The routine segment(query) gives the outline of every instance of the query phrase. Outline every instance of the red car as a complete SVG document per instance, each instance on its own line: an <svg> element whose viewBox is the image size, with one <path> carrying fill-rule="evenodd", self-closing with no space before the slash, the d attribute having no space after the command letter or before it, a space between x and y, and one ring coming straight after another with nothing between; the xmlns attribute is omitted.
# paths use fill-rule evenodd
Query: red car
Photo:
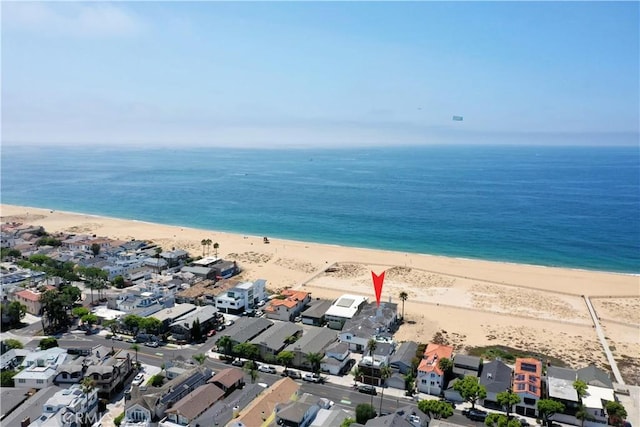
<svg viewBox="0 0 640 427"><path fill-rule="evenodd" d="M208 338L209 337L214 336L216 334L216 330L215 329L213 329L211 330L207 333Z"/></svg>

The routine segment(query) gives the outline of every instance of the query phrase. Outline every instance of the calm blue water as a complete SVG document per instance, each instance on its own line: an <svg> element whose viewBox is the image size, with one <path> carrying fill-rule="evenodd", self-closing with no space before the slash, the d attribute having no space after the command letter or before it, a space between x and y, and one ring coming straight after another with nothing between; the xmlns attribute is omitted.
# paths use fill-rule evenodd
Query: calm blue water
<svg viewBox="0 0 640 427"><path fill-rule="evenodd" d="M8 145L2 149L1 194L3 203L49 208L201 228L344 245L544 265L640 273L640 154L638 148L550 147L449 147L445 146L332 150L142 149L74 148L23 148Z"/></svg>

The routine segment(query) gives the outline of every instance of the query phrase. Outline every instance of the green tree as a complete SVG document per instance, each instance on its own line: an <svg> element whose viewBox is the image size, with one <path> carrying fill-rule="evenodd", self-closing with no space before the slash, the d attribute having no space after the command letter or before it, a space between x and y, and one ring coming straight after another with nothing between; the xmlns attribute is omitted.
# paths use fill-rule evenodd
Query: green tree
<svg viewBox="0 0 640 427"><path fill-rule="evenodd" d="M553 416L557 413L562 413L565 409L564 405L560 402L550 399L542 399L537 401L537 407L540 417L544 423L549 427L551 427L552 421Z"/></svg>
<svg viewBox="0 0 640 427"><path fill-rule="evenodd" d="M130 346L130 349L135 351L135 356L136 364L138 364L138 352L140 348L141 347L137 344L135 343Z"/></svg>
<svg viewBox="0 0 640 427"><path fill-rule="evenodd" d="M9 320L9 324L12 326L16 326L20 324L21 320L25 317L26 313L26 306L17 301L11 301L6 307L6 314ZM0 305L1 313L5 310L4 305Z"/></svg>
<svg viewBox="0 0 640 427"><path fill-rule="evenodd" d="M140 328L140 326L142 318L136 315L129 314L124 317L122 322L126 328L127 329L135 334Z"/></svg>
<svg viewBox="0 0 640 427"><path fill-rule="evenodd" d="M218 255L219 243L215 242L214 244L213 242L214 254L217 259Z"/></svg>
<svg viewBox="0 0 640 427"><path fill-rule="evenodd" d="M315 352L310 352L312 353L308 353L305 357L306 361L310 364L312 372L317 375L320 371L320 366L323 356L323 354Z"/></svg>
<svg viewBox="0 0 640 427"><path fill-rule="evenodd" d="M5 370L0 373L0 386L3 387L14 387L14 382L13 378L17 373L16 371L10 370Z"/></svg>
<svg viewBox="0 0 640 427"><path fill-rule="evenodd" d="M453 407L448 403L443 401L435 400L427 399L429 400L422 400L418 402L418 408L426 414L433 419L447 418L453 415Z"/></svg>
<svg viewBox="0 0 640 427"><path fill-rule="evenodd" d="M588 410L584 405L580 404L577 411L576 412L575 417L579 420L581 421L581 427L585 426L584 425L584 421L588 420L589 421L593 421L596 419L595 418Z"/></svg>
<svg viewBox="0 0 640 427"><path fill-rule="evenodd" d="M374 338L370 338L367 343L366 350L368 352L371 359L372 365L373 365L374 358L374 354L377 347L377 342ZM370 376L370 384L372 385L374 384L373 369L370 368L369 371L371 375ZM373 406L373 393L371 396L371 406Z"/></svg>
<svg viewBox="0 0 640 427"><path fill-rule="evenodd" d="M192 355L192 357L199 365L203 365L205 360L206 360L206 355L202 353L200 353L198 354Z"/></svg>
<svg viewBox="0 0 640 427"><path fill-rule="evenodd" d="M17 259L21 257L22 253L18 250L14 248L2 248L0 251L0 258L4 259L6 258L13 259Z"/></svg>
<svg viewBox="0 0 640 427"><path fill-rule="evenodd" d="M206 239L202 239L200 243L201 243L203 249L202 256L203 258L205 255L205 246L207 245L207 241Z"/></svg>
<svg viewBox="0 0 640 427"><path fill-rule="evenodd" d="M246 371L249 376L252 384L258 379L259 375L259 373L257 369L257 364L252 360L248 360L250 361L245 362L244 367L245 373Z"/></svg>
<svg viewBox="0 0 640 427"><path fill-rule="evenodd" d="M443 357L438 360L438 367L444 372L445 380L445 385L447 382L446 378L447 379L450 375L452 371L453 367L453 363L451 359L444 357Z"/></svg>
<svg viewBox="0 0 640 427"><path fill-rule="evenodd" d="M125 416L125 412L122 412L121 414L114 418L114 424L116 427L120 427L121 424Z"/></svg>
<svg viewBox="0 0 640 427"><path fill-rule="evenodd" d="M341 424L340 427L349 427L354 423L357 421L353 418L348 417L344 419Z"/></svg>
<svg viewBox="0 0 640 427"><path fill-rule="evenodd" d="M121 289L125 287L125 281L123 276L119 275L114 278L112 283L116 288Z"/></svg>
<svg viewBox="0 0 640 427"><path fill-rule="evenodd" d="M90 311L85 307L76 307L72 309L72 314L74 317L81 318L85 316L86 315L90 314Z"/></svg>
<svg viewBox="0 0 640 427"><path fill-rule="evenodd" d="M233 347L233 352L239 355L244 358L254 361L259 356L259 350L256 345L248 342L238 344Z"/></svg>
<svg viewBox="0 0 640 427"><path fill-rule="evenodd" d="M216 343L218 349L222 349L223 353L224 354L226 359L229 359L229 357L232 351L233 347L233 342L230 337L225 335L218 339Z"/></svg>
<svg viewBox="0 0 640 427"><path fill-rule="evenodd" d="M415 387L415 378L412 372L408 372L404 377L405 383L405 388L406 392L410 395L412 395Z"/></svg>
<svg viewBox="0 0 640 427"><path fill-rule="evenodd" d="M605 409L609 418L609 422L611 425L621 427L624 423L624 422L628 415L626 410L622 404L618 402L614 401L607 401L605 405Z"/></svg>
<svg viewBox="0 0 640 427"><path fill-rule="evenodd" d="M486 387L480 384L478 378L474 376L466 376L461 380L457 381L454 385L454 390L458 392L464 401L471 403L473 409L475 409L475 405L478 400L485 398L487 394Z"/></svg>
<svg viewBox="0 0 640 427"><path fill-rule="evenodd" d="M88 287L91 291L91 304L94 305L93 290L100 290L104 288L108 277L108 273L100 268L94 267L82 267L78 269L80 273L84 278L86 287Z"/></svg>
<svg viewBox="0 0 640 427"><path fill-rule="evenodd" d="M193 321L191 331L191 340L195 342L199 342L202 341L203 335L201 326L198 318L195 318L197 319Z"/></svg>
<svg viewBox="0 0 640 427"><path fill-rule="evenodd" d="M41 318L44 330L58 331L67 327L70 323L68 312L72 308L73 303L67 295L57 290L49 290L41 294L40 299L42 307L42 318Z"/></svg>
<svg viewBox="0 0 640 427"><path fill-rule="evenodd" d="M99 319L98 318L95 314L90 313L85 315L81 318L81 321L84 323L82 324L87 324L90 326L97 323Z"/></svg>
<svg viewBox="0 0 640 427"><path fill-rule="evenodd" d="M573 388L575 389L579 399L579 402L582 402L583 397L586 396L588 385L583 381L578 379L573 382Z"/></svg>
<svg viewBox="0 0 640 427"><path fill-rule="evenodd" d="M285 367L285 374L295 358L295 356L293 352L285 350L279 352L276 357L277 362Z"/></svg>
<svg viewBox="0 0 640 427"><path fill-rule="evenodd" d="M381 414L382 412L382 406L384 393L384 389L386 386L386 380L391 377L392 373L393 373L390 367L386 365L385 365L380 368L381 389L381 395L379 409Z"/></svg>
<svg viewBox="0 0 640 427"><path fill-rule="evenodd" d="M485 419L485 425L489 427L521 427L520 422L516 419L508 419L504 414L494 413L489 413Z"/></svg>
<svg viewBox="0 0 640 427"><path fill-rule="evenodd" d="M517 404L521 402L520 396L514 393L510 389L506 391L501 392L496 395L496 401L505 411L508 420L510 419L510 415L512 407Z"/></svg>
<svg viewBox="0 0 640 427"><path fill-rule="evenodd" d="M24 347L22 343L18 340L14 339L9 338L11 339L8 339L4 340L5 345L9 348L7 349L23 349Z"/></svg>
<svg viewBox="0 0 640 427"><path fill-rule="evenodd" d="M207 255L210 255L210 249L212 244L212 240L210 239L206 239L207 253Z"/></svg>
<svg viewBox="0 0 640 427"><path fill-rule="evenodd" d="M94 242L91 246L91 250L94 256L96 256L100 253L101 247L99 244L95 243Z"/></svg>
<svg viewBox="0 0 640 427"><path fill-rule="evenodd" d="M79 288L75 286L63 285L60 290L62 297L67 303L72 305L79 302L82 298L82 294Z"/></svg>
<svg viewBox="0 0 640 427"><path fill-rule="evenodd" d="M358 381L361 381L364 373L363 374L363 370L357 365L352 369L351 373L354 377L354 385L356 385Z"/></svg>
<svg viewBox="0 0 640 427"><path fill-rule="evenodd" d="M81 382L81 389L84 394L85 394L86 398L86 406L88 409L89 401L89 395L94 388L95 390L96 384L96 382L90 377L84 377ZM89 420L85 421L83 419L83 425L86 426L90 425L90 424Z"/></svg>
<svg viewBox="0 0 640 427"><path fill-rule="evenodd" d="M399 295L399 297L402 302L402 320L404 320L405 306L405 302L408 298L408 293L404 291L401 291Z"/></svg>
<svg viewBox="0 0 640 427"><path fill-rule="evenodd" d="M52 337L48 337L41 339L39 343L39 348L40 346L41 350L45 350L50 348L57 347L59 346L56 338Z"/></svg>
<svg viewBox="0 0 640 427"><path fill-rule="evenodd" d="M360 424L366 424L369 419L376 418L377 414L373 405L367 404L360 404L356 406L356 422Z"/></svg>
<svg viewBox="0 0 640 427"><path fill-rule="evenodd" d="M140 319L138 326L140 330L144 330L146 333L156 335L160 334L163 326L162 321L154 317L144 317ZM198 323L199 325L199 320Z"/></svg>
<svg viewBox="0 0 640 427"><path fill-rule="evenodd" d="M163 385L164 380L164 376L160 374L156 374L151 377L148 383L149 384L154 387L159 387Z"/></svg>

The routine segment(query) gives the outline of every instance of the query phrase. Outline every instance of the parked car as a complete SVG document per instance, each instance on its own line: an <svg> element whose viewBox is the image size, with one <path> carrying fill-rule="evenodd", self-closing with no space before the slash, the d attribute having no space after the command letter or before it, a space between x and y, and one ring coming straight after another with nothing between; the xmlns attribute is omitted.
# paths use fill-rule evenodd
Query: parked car
<svg viewBox="0 0 640 427"><path fill-rule="evenodd" d="M488 414L486 411L475 409L471 409L473 410L470 410L467 416L470 419L476 421L484 421L486 418Z"/></svg>
<svg viewBox="0 0 640 427"><path fill-rule="evenodd" d="M240 359L236 359L230 363L234 366L238 366L240 367L244 366L244 361L243 361Z"/></svg>
<svg viewBox="0 0 640 427"><path fill-rule="evenodd" d="M127 338L125 341L125 342L130 343L136 343L136 341L132 338Z"/></svg>
<svg viewBox="0 0 640 427"><path fill-rule="evenodd" d="M132 385L140 385L143 383L144 379L144 374L140 373L141 374L137 374L132 383Z"/></svg>
<svg viewBox="0 0 640 427"><path fill-rule="evenodd" d="M264 306L266 304L265 301L266 300L262 300L258 302L257 306L260 307Z"/></svg>
<svg viewBox="0 0 640 427"><path fill-rule="evenodd" d="M322 378L317 374L308 373L303 376L303 380L305 381L318 383L322 382Z"/></svg>
<svg viewBox="0 0 640 427"><path fill-rule="evenodd" d="M265 313L261 310L257 310L255 313L255 317L262 317L264 314Z"/></svg>
<svg viewBox="0 0 640 427"><path fill-rule="evenodd" d="M296 379L301 379L302 377L301 373L300 372L295 370L287 369L286 373L284 372L283 371L283 376L288 376L289 378Z"/></svg>
<svg viewBox="0 0 640 427"><path fill-rule="evenodd" d="M114 335L110 338L113 340L118 341L122 341L123 339L122 337L117 335Z"/></svg>
<svg viewBox="0 0 640 427"><path fill-rule="evenodd" d="M219 324L216 328L217 331L219 332L224 330L225 329L225 325L223 324Z"/></svg>
<svg viewBox="0 0 640 427"><path fill-rule="evenodd" d="M274 367L270 365L261 365L258 367L258 371L266 373L274 374L277 372L275 367Z"/></svg>
<svg viewBox="0 0 640 427"><path fill-rule="evenodd" d="M364 384L366 385L361 385L358 387L358 391L361 393L369 394L373 395L377 395L377 391L375 387L371 385L368 385Z"/></svg>
<svg viewBox="0 0 640 427"><path fill-rule="evenodd" d="M207 333L208 338L209 337L213 337L212 336L216 335L216 331L217 330L213 329L211 330Z"/></svg>
<svg viewBox="0 0 640 427"><path fill-rule="evenodd" d="M234 320L227 320L224 325L227 326L231 326L235 323Z"/></svg>
<svg viewBox="0 0 640 427"><path fill-rule="evenodd" d="M528 427L530 424L526 419L522 418L521 418L517 421L519 421L521 426L524 427Z"/></svg>
<svg viewBox="0 0 640 427"><path fill-rule="evenodd" d="M294 322L299 323L297 322L301 322L302 318L299 316L298 316L294 318Z"/></svg>
<svg viewBox="0 0 640 427"><path fill-rule="evenodd" d="M150 347L157 348L159 346L158 342L154 341L148 341L150 342L145 342L144 345Z"/></svg>

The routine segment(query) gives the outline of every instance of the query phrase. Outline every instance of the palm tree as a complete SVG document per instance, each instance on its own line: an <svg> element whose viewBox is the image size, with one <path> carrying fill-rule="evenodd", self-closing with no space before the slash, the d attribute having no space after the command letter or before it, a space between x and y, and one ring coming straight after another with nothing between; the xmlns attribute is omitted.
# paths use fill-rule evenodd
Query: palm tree
<svg viewBox="0 0 640 427"><path fill-rule="evenodd" d="M217 259L218 255L218 249L220 245L217 242L213 244L213 247L215 252L215 256Z"/></svg>
<svg viewBox="0 0 640 427"><path fill-rule="evenodd" d="M402 319L404 322L404 314L405 302L408 298L408 296L407 292L403 291L401 291L399 295L399 297L402 302Z"/></svg>
<svg viewBox="0 0 640 427"><path fill-rule="evenodd" d="M207 240L206 239L202 239L201 242L202 248L203 246L203 251L202 255L204 258L205 252L205 247L207 243Z"/></svg>
<svg viewBox="0 0 640 427"><path fill-rule="evenodd" d="M363 374L362 368L361 370L360 367L356 365L351 372L351 373L354 377L354 386L357 385L357 381L362 378Z"/></svg>
<svg viewBox="0 0 640 427"><path fill-rule="evenodd" d="M233 342L231 338L230 337L225 335L226 336L221 337L217 342L218 349L222 348L226 359L228 359L231 352L233 346Z"/></svg>
<svg viewBox="0 0 640 427"><path fill-rule="evenodd" d="M584 425L584 420L594 421L595 417L591 414L583 404L580 404L580 405L575 415L576 418L581 421L581 427L585 426Z"/></svg>
<svg viewBox="0 0 640 427"><path fill-rule="evenodd" d="M211 254L210 253L210 249L212 242L212 240L210 239L206 239L205 241L205 245L206 244L208 248L207 249L207 255Z"/></svg>
<svg viewBox="0 0 640 427"><path fill-rule="evenodd" d="M130 346L130 349L135 351L136 361L136 366L138 363L138 352L140 348L138 344L135 343Z"/></svg>
<svg viewBox="0 0 640 427"><path fill-rule="evenodd" d="M384 389L386 384L386 380L391 377L392 373L393 373L391 369L388 365L385 365L381 367L380 372L380 376L382 384L381 392L380 405L380 409L379 413L382 413L382 405L384 393Z"/></svg>
<svg viewBox="0 0 640 427"><path fill-rule="evenodd" d="M372 338L368 340L368 341L366 349L369 353L369 355L371 358L371 366L370 370L371 376L370 375L371 381L371 385L374 386L373 381L374 383L373 370L374 354L375 350L377 347L377 341ZM371 405L373 408L373 393L371 396Z"/></svg>
<svg viewBox="0 0 640 427"><path fill-rule="evenodd" d="M255 362L251 360L248 361L244 363L244 370L249 374L251 381L252 385L255 381L259 377L259 373L257 369L257 366Z"/></svg>
<svg viewBox="0 0 640 427"><path fill-rule="evenodd" d="M81 391L85 394L86 398L86 402L85 413L89 413L89 395L92 390L96 387L96 382L92 378L87 376L82 379L81 384ZM87 416L85 421L83 418L83 425L89 425L89 420Z"/></svg>
<svg viewBox="0 0 640 427"><path fill-rule="evenodd" d="M321 353L315 353L311 352L313 353L308 353L305 357L311 366L313 374L314 373L315 374L319 373L320 369L320 364L322 360L323 356Z"/></svg>

